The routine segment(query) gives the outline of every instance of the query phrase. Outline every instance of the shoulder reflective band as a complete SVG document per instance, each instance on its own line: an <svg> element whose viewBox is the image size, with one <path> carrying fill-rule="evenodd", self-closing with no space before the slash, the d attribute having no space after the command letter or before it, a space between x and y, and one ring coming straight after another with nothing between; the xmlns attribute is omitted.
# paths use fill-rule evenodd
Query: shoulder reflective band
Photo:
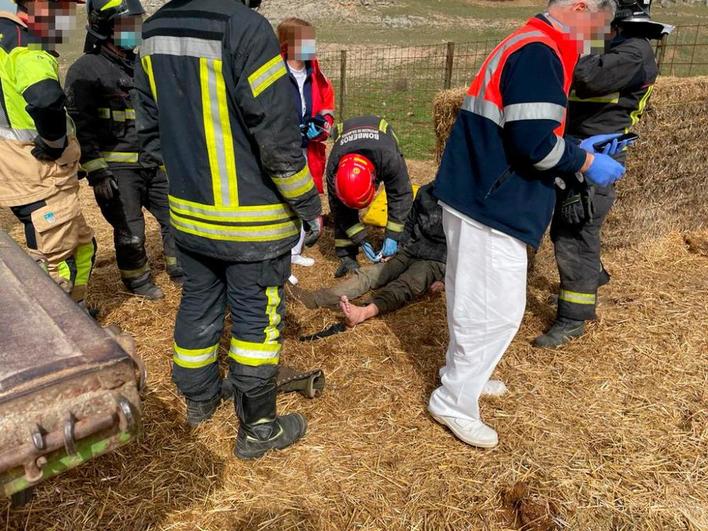
<svg viewBox="0 0 708 531"><path fill-rule="evenodd" d="M358 223L345 230L347 237L352 238L359 233L365 230L365 226L362 223Z"/></svg>
<svg viewBox="0 0 708 531"><path fill-rule="evenodd" d="M289 177L283 178L275 178L273 179L278 189L285 198L291 200L297 199L309 192L314 188L314 183L307 164L303 169Z"/></svg>
<svg viewBox="0 0 708 531"><path fill-rule="evenodd" d="M503 112L503 118L505 123L507 122L527 120L551 120L559 123L563 121L566 110L564 106L548 102L530 102L526 103L512 104L504 107Z"/></svg>
<svg viewBox="0 0 708 531"><path fill-rule="evenodd" d="M480 97L465 96L461 109L490 120L501 127L503 123L502 111L497 105Z"/></svg>
<svg viewBox="0 0 708 531"><path fill-rule="evenodd" d="M404 229L404 225L400 223L392 221L388 221L386 227L386 229L392 232L402 232Z"/></svg>
<svg viewBox="0 0 708 531"><path fill-rule="evenodd" d="M596 297L594 293L584 293L571 291L561 289L559 295L559 300L576 304L587 305L594 305L596 301Z"/></svg>
<svg viewBox="0 0 708 531"><path fill-rule="evenodd" d="M244 365L252 366L271 365L277 364L279 360L279 355L282 348L280 342L270 343L258 343L241 340L236 338L232 338L230 346L229 357L235 361Z"/></svg>
<svg viewBox="0 0 708 531"><path fill-rule="evenodd" d="M214 206L201 204L181 199L170 195L168 197L170 209L179 214L195 218L226 223L264 222L293 220L297 217L289 206L285 203L257 206L239 206L231 208L219 208Z"/></svg>
<svg viewBox="0 0 708 531"><path fill-rule="evenodd" d="M247 78L252 90L253 96L257 97L279 79L284 76L287 72L286 68L281 56L279 54L266 63Z"/></svg>
<svg viewBox="0 0 708 531"><path fill-rule="evenodd" d="M37 131L33 129L17 129L6 127L0 127L0 139L27 142L32 142L37 135Z"/></svg>
<svg viewBox="0 0 708 531"><path fill-rule="evenodd" d="M199 221L182 217L171 210L170 215L172 223L175 229L185 233L213 240L241 242L269 242L282 240L300 234L300 224L295 220L267 225L243 226L224 225Z"/></svg>
<svg viewBox="0 0 708 531"><path fill-rule="evenodd" d="M265 293L267 300L266 313L268 320L268 325L265 327L264 332L267 344L278 340L280 336L280 332L278 328L279 324L281 323L282 317L278 312L278 308L281 302L280 292L277 286L266 287Z"/></svg>
<svg viewBox="0 0 708 531"><path fill-rule="evenodd" d="M565 151L565 140L562 138L557 136L555 145L543 159L533 165L535 169L542 171L548 170L556 166L561 159Z"/></svg>
<svg viewBox="0 0 708 531"><path fill-rule="evenodd" d="M148 55L141 57L141 63L146 74L147 75L151 91L153 98L157 103L158 97L155 78L153 73L152 58Z"/></svg>
<svg viewBox="0 0 708 531"><path fill-rule="evenodd" d="M212 364L217 361L218 343L207 348L190 349L181 347L174 343L173 346L173 360L176 365L186 368L201 368Z"/></svg>
<svg viewBox="0 0 708 531"><path fill-rule="evenodd" d="M210 60L203 58L199 60L203 121L207 151L212 181L213 196L217 207L222 206L226 207L238 205L237 179L234 147L224 79L222 73L222 62L218 60Z"/></svg>
<svg viewBox="0 0 708 531"><path fill-rule="evenodd" d="M84 171L89 172L108 167L108 166L104 158L99 158L88 161L80 166Z"/></svg>
<svg viewBox="0 0 708 531"><path fill-rule="evenodd" d="M138 163L139 154L136 152L101 152L102 157L106 162L121 163Z"/></svg>
<svg viewBox="0 0 708 531"><path fill-rule="evenodd" d="M569 94L569 101L577 102L598 103L610 103L615 104L619 102L620 92L614 92L609 94L587 98L581 98L577 96L574 90Z"/></svg>
<svg viewBox="0 0 708 531"><path fill-rule="evenodd" d="M219 40L209 40L191 37L181 37L161 35L157 35L146 39L142 42L140 50L141 54L145 56L160 55L166 55L186 57L194 57L215 60L222 60L222 42Z"/></svg>
<svg viewBox="0 0 708 531"><path fill-rule="evenodd" d="M386 133L388 128L388 124L386 120L385 119L381 119L378 127L380 132Z"/></svg>

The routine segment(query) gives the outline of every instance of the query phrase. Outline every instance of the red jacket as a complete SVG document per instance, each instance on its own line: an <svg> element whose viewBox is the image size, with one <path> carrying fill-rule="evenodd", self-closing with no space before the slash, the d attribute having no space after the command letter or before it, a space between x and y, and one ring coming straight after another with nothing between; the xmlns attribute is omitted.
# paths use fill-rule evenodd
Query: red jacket
<svg viewBox="0 0 708 531"><path fill-rule="evenodd" d="M322 115L331 129L334 122L335 96L332 84L322 72L317 59L306 62L309 75L305 86L307 107L309 116ZM306 145L308 165L319 193L323 193L323 178L326 161L326 151L325 142L329 137L329 131L316 139L307 141ZM287 61L287 53L282 51L283 58Z"/></svg>

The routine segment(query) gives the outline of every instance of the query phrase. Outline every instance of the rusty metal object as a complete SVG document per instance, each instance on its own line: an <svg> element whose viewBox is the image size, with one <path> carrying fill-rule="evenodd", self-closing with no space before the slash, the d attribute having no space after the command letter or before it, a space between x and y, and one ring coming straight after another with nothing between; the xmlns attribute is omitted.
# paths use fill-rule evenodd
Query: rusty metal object
<svg viewBox="0 0 708 531"><path fill-rule="evenodd" d="M135 438L141 430L139 388L145 383L145 366L136 354L133 339L117 330L104 331L53 282L4 232L0 231L0 366L0 492L19 500L16 494L49 477L116 448Z"/></svg>

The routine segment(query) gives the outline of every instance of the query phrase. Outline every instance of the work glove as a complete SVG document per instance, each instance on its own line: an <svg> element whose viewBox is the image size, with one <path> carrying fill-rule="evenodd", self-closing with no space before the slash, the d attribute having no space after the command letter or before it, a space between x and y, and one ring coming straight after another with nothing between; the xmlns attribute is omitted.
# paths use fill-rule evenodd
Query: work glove
<svg viewBox="0 0 708 531"><path fill-rule="evenodd" d="M587 187L581 191L574 191L568 194L562 202L560 209L560 216L564 223L568 225L580 225L590 220L594 214L594 208L592 200L592 188Z"/></svg>
<svg viewBox="0 0 708 531"><path fill-rule="evenodd" d="M68 141L65 136L62 147L57 148L49 146L39 135L34 140L34 147L30 153L38 160L44 162L53 162L60 158L68 145Z"/></svg>
<svg viewBox="0 0 708 531"><path fill-rule="evenodd" d="M307 137L308 140L319 141L323 141L327 139L329 135L329 123L320 115L315 116L307 119L304 125L304 130L303 134Z"/></svg>
<svg viewBox="0 0 708 531"><path fill-rule="evenodd" d="M613 156L617 153L623 151L628 146L634 143L635 140L626 140L618 142L617 138L622 135L619 133L615 134L609 134L595 135L585 139L580 144L581 148L591 153L595 153L599 152L594 148L595 144L607 143L604 147L601 152L608 155Z"/></svg>
<svg viewBox="0 0 708 531"><path fill-rule="evenodd" d="M584 174L587 179L594 184L603 187L609 186L621 178L625 172L625 167L607 154L601 153L596 153L590 166Z"/></svg>
<svg viewBox="0 0 708 531"><path fill-rule="evenodd" d="M104 201L110 201L119 195L118 186L114 176L107 168L101 168L88 173L87 178L89 185L93 187L94 193L97 199Z"/></svg>
<svg viewBox="0 0 708 531"><path fill-rule="evenodd" d="M314 245L318 240L322 232L323 223L322 216L318 216L318 217L312 220L305 220L304 223L305 234L304 241L305 246L310 247Z"/></svg>
<svg viewBox="0 0 708 531"><path fill-rule="evenodd" d="M359 265L355 258L353 258L350 256L346 256L341 259L339 267L334 274L335 278L340 278L344 276L348 273L353 272L359 269Z"/></svg>
<svg viewBox="0 0 708 531"><path fill-rule="evenodd" d="M372 245L372 244L366 241L360 245L365 255L371 262L376 263L380 262L382 258L382 252L376 253Z"/></svg>
<svg viewBox="0 0 708 531"><path fill-rule="evenodd" d="M385 258L390 257L396 254L398 249L398 242L395 240L389 237L385 238L381 252L382 257Z"/></svg>

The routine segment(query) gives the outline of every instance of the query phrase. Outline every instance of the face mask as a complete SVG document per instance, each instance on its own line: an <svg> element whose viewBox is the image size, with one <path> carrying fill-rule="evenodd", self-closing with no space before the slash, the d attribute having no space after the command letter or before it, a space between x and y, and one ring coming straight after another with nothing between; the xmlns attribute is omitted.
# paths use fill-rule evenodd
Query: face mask
<svg viewBox="0 0 708 531"><path fill-rule="evenodd" d="M305 61L312 60L316 58L316 41L313 39L304 39L299 42L299 53L296 53L294 59Z"/></svg>
<svg viewBox="0 0 708 531"><path fill-rule="evenodd" d="M125 50L132 50L136 48L141 42L141 33L136 31L117 32L114 37L114 41L117 46Z"/></svg>

